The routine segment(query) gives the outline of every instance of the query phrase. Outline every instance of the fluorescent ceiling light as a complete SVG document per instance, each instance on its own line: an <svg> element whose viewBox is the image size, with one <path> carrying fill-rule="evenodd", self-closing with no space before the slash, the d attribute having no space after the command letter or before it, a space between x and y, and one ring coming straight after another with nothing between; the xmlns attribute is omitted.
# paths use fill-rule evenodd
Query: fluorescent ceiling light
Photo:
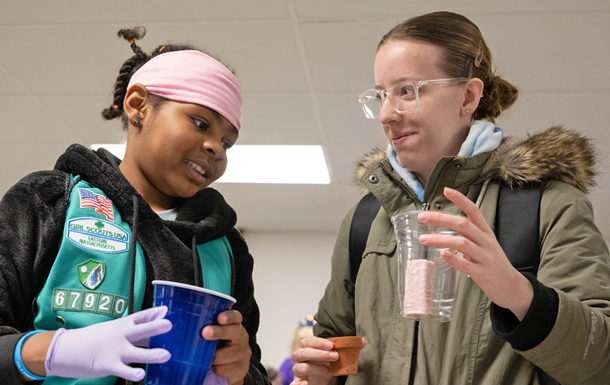
<svg viewBox="0 0 610 385"><path fill-rule="evenodd" d="M330 184L330 177L321 146L293 145L235 145L228 152L229 163L226 172L216 183L262 183L285 184ZM90 147L95 150L100 147L104 147L116 156L122 159L125 152L125 144L95 144Z"/></svg>
<svg viewBox="0 0 610 385"><path fill-rule="evenodd" d="M102 147L104 148L120 159L122 160L125 154L126 146L125 144L92 144L90 149L96 150Z"/></svg>
<svg viewBox="0 0 610 385"><path fill-rule="evenodd" d="M222 183L266 183L289 184L330 184L329 173L321 146L289 145L241 145L232 147L228 152L229 161L226 172L217 182Z"/></svg>

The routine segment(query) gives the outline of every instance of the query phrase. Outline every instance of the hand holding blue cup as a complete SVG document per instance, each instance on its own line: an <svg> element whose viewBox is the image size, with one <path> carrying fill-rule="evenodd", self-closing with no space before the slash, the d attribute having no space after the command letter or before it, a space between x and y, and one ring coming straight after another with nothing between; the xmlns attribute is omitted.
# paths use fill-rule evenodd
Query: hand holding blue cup
<svg viewBox="0 0 610 385"><path fill-rule="evenodd" d="M207 340L202 337L202 329L209 325L218 325L217 318L219 314L230 309L237 300L227 295L199 287L173 282L156 280L152 282L155 287L153 306L168 306L168 312L165 317L172 322L172 329L167 333L150 338L149 348L162 348L168 350L171 354L171 359L163 364L148 364L145 385L202 384L209 368L217 345L217 340Z"/></svg>

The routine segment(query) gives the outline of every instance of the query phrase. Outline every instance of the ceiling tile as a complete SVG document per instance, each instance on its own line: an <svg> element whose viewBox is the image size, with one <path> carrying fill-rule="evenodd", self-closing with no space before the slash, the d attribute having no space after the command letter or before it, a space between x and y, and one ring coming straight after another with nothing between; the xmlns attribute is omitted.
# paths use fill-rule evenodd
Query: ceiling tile
<svg viewBox="0 0 610 385"><path fill-rule="evenodd" d="M251 93L245 93L242 114L242 128L238 144L257 144L318 145L323 143L322 134L316 120L311 97L304 93L265 93L261 94Z"/></svg>
<svg viewBox="0 0 610 385"><path fill-rule="evenodd" d="M541 0L537 1L523 0L501 1L461 0L428 0L424 2L407 2L403 0L387 0L369 1L337 0L330 1L322 0L294 0L299 19L344 20L355 17L369 19L373 18L386 17L396 18L400 20L425 13L441 10L447 10L460 13L507 13L558 12L591 11L603 11L610 10L610 3L606 0L575 1L571 0Z"/></svg>
<svg viewBox="0 0 610 385"><path fill-rule="evenodd" d="M122 124L119 118L112 121L107 121L102 118L101 114L102 110L110 106L111 101L110 94L96 94L70 94L48 95L41 95L42 100L52 110L60 116L65 124L73 134L72 140L77 141L84 145L89 146L95 143L119 143L125 139L126 134L122 129Z"/></svg>
<svg viewBox="0 0 610 385"><path fill-rule="evenodd" d="M65 140L53 141L42 143L31 142L26 144L22 143L15 143L3 140L0 144L0 178L0 198L13 185L26 175L33 172L43 170L51 170L54 166L57 159L71 143Z"/></svg>
<svg viewBox="0 0 610 385"><path fill-rule="evenodd" d="M518 14L482 15L473 17L473 21L478 24L494 56L494 61L500 75L519 87L535 90L606 90L610 90L610 73L607 69L607 64L610 60L610 33L609 12L596 13Z"/></svg>
<svg viewBox="0 0 610 385"><path fill-rule="evenodd" d="M0 56L0 96L5 95L27 95L26 91L24 90L22 86L17 80L5 67L1 62L2 58Z"/></svg>
<svg viewBox="0 0 610 385"><path fill-rule="evenodd" d="M14 27L0 26L0 33L4 37L0 42L0 49L3 53L2 60L4 65L29 92L51 94L64 93L103 92L110 94L119 69L123 62L133 54L127 42L119 40L116 36L119 26L81 25L62 25L40 26L33 25L25 27Z"/></svg>
<svg viewBox="0 0 610 385"><path fill-rule="evenodd" d="M385 147L388 144L378 119L367 119L357 99L355 93L320 93L318 96L322 121L326 131L329 144L335 145L358 144L364 144L370 147L381 146Z"/></svg>
<svg viewBox="0 0 610 385"><path fill-rule="evenodd" d="M598 89L610 89L610 72L606 70L606 63L610 62L610 25L607 12L597 13L483 14L475 14L471 19L478 24L494 56L499 73L519 86L540 90L558 90L591 88ZM347 91L360 92L374 85L373 65L375 56L375 49L381 38L394 24L386 21L366 21L307 23L300 24L310 64L316 91ZM334 62L332 66L327 65L329 60Z"/></svg>
<svg viewBox="0 0 610 385"><path fill-rule="evenodd" d="M132 23L135 18L141 21L189 21L286 18L289 16L285 0L270 0L244 1L208 0L204 1L194 0L183 0L176 2L161 0L107 0L100 2L92 2L76 0L57 0L51 1L22 0L3 5L3 11L0 15L0 24L53 24L72 23L91 24L125 22Z"/></svg>
<svg viewBox="0 0 610 385"><path fill-rule="evenodd" d="M111 92L120 66L133 54L128 43L116 37L116 32L125 25L65 25L14 27L0 26L2 62L9 71L32 92L57 93ZM237 71L237 76L244 91L255 90L259 92L279 91L302 92L307 90L302 62L294 42L294 33L290 22L260 22L230 23L211 22L203 23L146 23L148 35L139 43L147 53L159 45L167 42L190 43L209 52Z"/></svg>
<svg viewBox="0 0 610 385"><path fill-rule="evenodd" d="M42 143L63 141L71 137L74 141L80 138L72 132L61 119L59 114L51 110L40 100L31 96L14 95L12 96L0 96L0 136L2 139L2 143L22 143L25 147L31 143Z"/></svg>
<svg viewBox="0 0 610 385"><path fill-rule="evenodd" d="M298 50L292 25L289 21L241 21L237 22L209 22L169 23L150 24L149 29L148 41L157 42L171 40L186 41L206 50L234 69L237 77L244 92L308 92L303 65ZM180 35L175 31L181 31Z"/></svg>
<svg viewBox="0 0 610 385"><path fill-rule="evenodd" d="M600 148L610 148L610 111L608 107L610 103L610 91L602 92L596 91L588 92L584 91L564 92L537 92L525 90L519 97L516 103L501 116L496 123L510 134L524 135L528 133L542 130L554 125L560 124L577 131L594 137Z"/></svg>
<svg viewBox="0 0 610 385"><path fill-rule="evenodd" d="M375 21L359 21L355 22L305 23L300 24L301 31L310 66L315 89L321 92L352 92L357 93L370 88L374 88L374 81L373 66L377 45L383 35L393 26L393 22Z"/></svg>

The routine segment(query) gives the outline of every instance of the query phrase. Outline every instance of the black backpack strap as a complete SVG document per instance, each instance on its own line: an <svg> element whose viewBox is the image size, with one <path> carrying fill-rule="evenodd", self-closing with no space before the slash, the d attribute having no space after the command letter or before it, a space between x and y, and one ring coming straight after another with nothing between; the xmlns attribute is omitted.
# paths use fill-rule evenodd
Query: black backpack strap
<svg viewBox="0 0 610 385"><path fill-rule="evenodd" d="M526 271L536 275L538 269L540 256L539 242L540 202L545 183L541 183L531 184L521 189L512 189L506 185L501 185L498 198L495 231L499 243L513 266L520 271Z"/></svg>
<svg viewBox="0 0 610 385"><path fill-rule="evenodd" d="M375 198L373 194L369 193L360 200L355 210L351 223L349 238L349 253L351 276L353 282L355 282L356 278L362 259L370 231L371 225L381 206L379 201ZM337 385L346 385L347 376L339 376L337 379Z"/></svg>
<svg viewBox="0 0 610 385"><path fill-rule="evenodd" d="M501 185L498 200L495 231L499 243L513 266L519 271L537 274L540 260L539 235L540 211L540 202L544 186L543 182L530 184L520 189L512 189L506 185ZM539 368L536 368L541 385L560 385L557 381Z"/></svg>
<svg viewBox="0 0 610 385"><path fill-rule="evenodd" d="M356 208L352 219L349 236L349 254L352 280L353 279L354 283L360 266L372 223L380 208L380 203L371 192L361 199Z"/></svg>

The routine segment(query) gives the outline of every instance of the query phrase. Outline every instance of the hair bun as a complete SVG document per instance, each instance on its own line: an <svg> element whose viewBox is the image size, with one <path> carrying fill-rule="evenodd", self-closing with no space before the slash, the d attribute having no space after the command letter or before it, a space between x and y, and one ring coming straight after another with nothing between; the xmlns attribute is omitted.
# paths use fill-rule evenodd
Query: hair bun
<svg viewBox="0 0 610 385"><path fill-rule="evenodd" d="M131 42L133 40L139 40L143 38L146 34L146 28L142 26L136 26L136 27L129 29L120 29L117 34L118 36L119 37Z"/></svg>
<svg viewBox="0 0 610 385"><path fill-rule="evenodd" d="M489 76L488 85L484 89L483 96L480 100L479 105L473 115L474 120L485 120L494 122L495 118L499 117L503 111L512 106L518 98L518 92L517 88L507 81L500 77L494 74Z"/></svg>

